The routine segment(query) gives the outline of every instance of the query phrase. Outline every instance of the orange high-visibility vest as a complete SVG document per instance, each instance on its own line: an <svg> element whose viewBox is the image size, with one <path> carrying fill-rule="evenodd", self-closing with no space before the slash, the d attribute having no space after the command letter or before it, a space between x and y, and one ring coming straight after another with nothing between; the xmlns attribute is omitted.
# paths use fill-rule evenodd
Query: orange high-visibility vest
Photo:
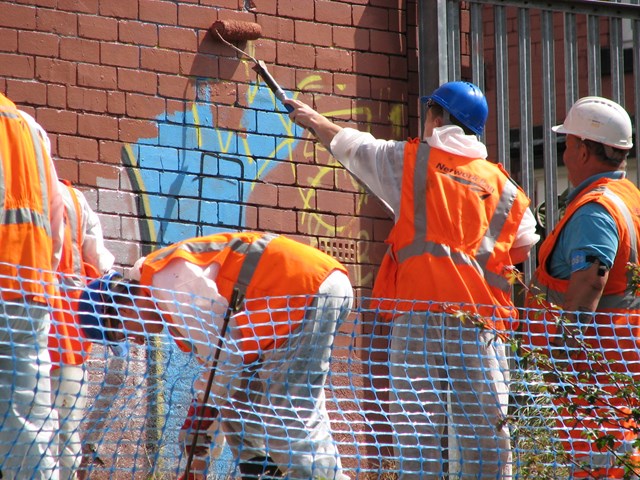
<svg viewBox="0 0 640 480"><path fill-rule="evenodd" d="M482 159L474 159L451 154L413 139L407 142L405 149L400 214L387 240L388 249L375 282L372 297L396 300L379 304L382 310L399 312L437 310L443 308L439 301L449 304L466 303L464 310L482 315L485 322L501 331L509 327L507 320L515 317L511 296L511 284L507 277L507 268L512 265L510 254L520 223L529 204L529 200L524 193L509 177L501 166Z"/></svg>
<svg viewBox="0 0 640 480"><path fill-rule="evenodd" d="M575 212L586 203L593 202L603 206L616 221L620 245L596 311L605 315L594 315L594 325L589 326L584 332L586 343L593 346L593 351L601 353L605 358L598 364L588 360L582 351L569 362L571 370L577 372L588 371L596 374L593 380L613 396L607 401L628 412L629 403L613 397L617 389L608 376L609 371L624 373L637 382L640 377L640 296L627 264L637 264L640 252L638 241L640 237L640 191L627 179L600 178L587 187L581 195L569 204L564 216L541 246L539 253L539 266L534 274L526 300L526 306L533 309L528 312L529 320L522 328L527 332L525 339L533 346L547 347L549 341L557 332L555 321L558 309L563 307L569 280L552 277L548 269L548 263L563 228ZM556 401L561 413L559 424L567 451L579 456L597 450L596 445L582 437L582 432L587 428L612 434L620 441L624 438L633 439L633 427L624 417L614 418L601 425L591 419L598 416L598 410L589 410L595 405L587 405L584 401L573 395L566 399ZM586 410L578 409L577 414L571 414L563 407L569 403L584 405ZM608 471L609 478L621 478L619 469Z"/></svg>
<svg viewBox="0 0 640 480"><path fill-rule="evenodd" d="M60 295L57 299L56 307L53 312L52 321L48 344L51 358L53 364L80 365L85 361L91 350L92 343L84 339L78 327L75 313L77 309L77 302L83 290L76 283L83 282L88 278L99 278L99 273L95 267L84 262L83 258L82 247L84 240L84 234L82 222L82 210L75 191L68 181L60 180L65 185L60 190L65 205L65 226L64 239L61 258L58 269L58 277L62 286Z"/></svg>
<svg viewBox="0 0 640 480"><path fill-rule="evenodd" d="M153 277L176 257L204 268L214 263L221 265L215 281L221 295L229 301L235 288L245 300L244 313L234 316L244 341L240 343L245 353L245 360L252 363L257 357L256 352L276 348L287 340L290 333L299 326L305 315L305 308L311 304L320 286L330 273L337 270L347 273L346 268L333 258L317 249L282 236L255 232L217 234L185 240L151 253L142 264L140 284L151 287Z"/></svg>
<svg viewBox="0 0 640 480"><path fill-rule="evenodd" d="M51 189L58 186L49 184L51 163L42 141L36 131L31 129L18 112L14 103L0 93L0 183L5 189L0 195L0 276L0 291L3 299L8 300L26 296L45 304L48 299L55 295L56 289L52 264L53 245L50 216L50 207Z"/></svg>

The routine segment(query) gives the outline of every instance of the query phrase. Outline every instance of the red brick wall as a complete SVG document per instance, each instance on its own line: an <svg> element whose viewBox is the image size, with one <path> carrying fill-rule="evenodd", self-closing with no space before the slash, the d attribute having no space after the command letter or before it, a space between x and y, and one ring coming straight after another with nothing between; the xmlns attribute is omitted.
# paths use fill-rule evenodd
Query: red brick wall
<svg viewBox="0 0 640 480"><path fill-rule="evenodd" d="M164 196L179 205L182 189L177 193L160 188L152 192L131 180L139 172L122 162L128 155L143 163L148 152L137 151L143 138L161 150L177 146L162 138L164 126L177 139L182 116L188 116L196 104L208 112L199 128L206 128L211 137L223 135L239 146L230 154L261 163L271 162L270 167L244 178L244 196L235 203L244 207L240 221L224 220L212 223L223 229L247 228L282 232L331 251L348 264L357 291L367 293L384 249L383 241L391 224L378 202L367 196L308 133L299 133L292 153L284 155L242 150L242 143L259 135L269 136L269 126L289 118L281 114L262 123L259 115L284 111L278 103L254 104L257 78L246 61L240 61L234 51L212 38L207 29L218 18L257 22L262 26L262 37L254 42L236 44L266 62L272 74L290 95L296 95L342 124L354 125L384 138L401 138L418 133L416 100L417 74L415 3L386 0L327 1L297 0L247 2L239 0L132 0L127 2L54 0L0 1L0 91L35 117L49 133L59 174L82 188L101 217L108 244L121 266L131 265L146 249L179 237L180 233L161 238L144 232L155 229L145 216L168 226L180 221L185 236L197 232L198 218L182 219L180 211L144 211L145 195ZM178 155L198 155L203 151L222 153L213 142L202 141L199 147L180 145ZM186 173L181 169L163 168L158 175L163 182L168 172L177 177ZM268 98L264 84L257 94ZM283 143L279 132L274 133L275 142ZM258 119L247 122L255 111Z"/></svg>

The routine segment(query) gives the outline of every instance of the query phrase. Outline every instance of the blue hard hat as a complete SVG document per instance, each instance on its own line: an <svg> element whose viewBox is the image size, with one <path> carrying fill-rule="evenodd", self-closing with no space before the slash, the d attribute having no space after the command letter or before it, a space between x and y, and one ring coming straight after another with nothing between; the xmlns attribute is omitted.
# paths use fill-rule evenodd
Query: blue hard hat
<svg viewBox="0 0 640 480"><path fill-rule="evenodd" d="M78 318L79 324L85 337L92 342L105 343L116 346L117 344L108 340L105 333L105 318L109 308L116 304L114 297L113 287L121 282L123 278L118 272L113 271L89 283L80 296L78 303ZM117 347L112 350L118 355L126 354L126 349Z"/></svg>
<svg viewBox="0 0 640 480"><path fill-rule="evenodd" d="M473 83L462 81L455 81L445 83L439 87L429 96L420 98L424 102L431 100L443 107L447 112L461 122L464 126L468 128L478 135L482 134L486 120L488 116L488 105L485 97L481 90Z"/></svg>

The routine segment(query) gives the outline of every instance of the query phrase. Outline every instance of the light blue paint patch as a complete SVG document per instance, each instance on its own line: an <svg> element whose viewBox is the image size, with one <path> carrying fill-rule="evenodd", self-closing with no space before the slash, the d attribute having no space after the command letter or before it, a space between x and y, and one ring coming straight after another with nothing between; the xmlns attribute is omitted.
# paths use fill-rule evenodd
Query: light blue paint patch
<svg viewBox="0 0 640 480"><path fill-rule="evenodd" d="M202 158L204 153L197 150L179 150L180 161L180 165L179 169L181 172L197 174L201 173L202 167Z"/></svg>
<svg viewBox="0 0 640 480"><path fill-rule="evenodd" d="M241 205L232 203L221 203L219 207L219 220L222 224L230 226L234 226L238 224L239 219L241 219L242 209Z"/></svg>
<svg viewBox="0 0 640 480"><path fill-rule="evenodd" d="M196 104L197 120L192 108L184 112L183 123L190 125L213 125L213 109L209 105L200 103Z"/></svg>
<svg viewBox="0 0 640 480"><path fill-rule="evenodd" d="M247 134L247 144L242 144L240 147L240 154L248 156L267 158L272 157L274 153L276 144L276 138L271 135Z"/></svg>
<svg viewBox="0 0 640 480"><path fill-rule="evenodd" d="M200 218L200 201L196 199L180 198L179 201L179 220L187 222L199 222Z"/></svg>
<svg viewBox="0 0 640 480"><path fill-rule="evenodd" d="M164 237L169 240L169 244L173 243L179 240L174 239L179 239L181 240L196 237L198 234L198 226L192 223L182 223L175 220L171 222L163 224L164 230Z"/></svg>
<svg viewBox="0 0 640 480"><path fill-rule="evenodd" d="M140 146L138 166L142 169L151 169L164 170L162 169L176 170L178 166L178 158L179 150L162 146L143 146Z"/></svg>
<svg viewBox="0 0 640 480"><path fill-rule="evenodd" d="M175 196L198 197L198 191L193 189L192 184L197 182L199 180L198 176L179 172L163 172L160 178L161 184L161 193L166 195Z"/></svg>
<svg viewBox="0 0 640 480"><path fill-rule="evenodd" d="M284 131L283 121L285 121L280 113L273 112L257 111L257 122L258 132L262 135L267 135L282 136Z"/></svg>
<svg viewBox="0 0 640 480"><path fill-rule="evenodd" d="M209 200L220 201L227 201L232 200L238 202L242 202L239 180L231 178L223 178L217 177L215 178L207 178L203 180L203 193Z"/></svg>
<svg viewBox="0 0 640 480"><path fill-rule="evenodd" d="M252 133L257 133L257 112L249 110L243 115L241 122L242 126L247 132Z"/></svg>
<svg viewBox="0 0 640 480"><path fill-rule="evenodd" d="M227 130L219 130L211 128L201 128L200 130L202 145L202 150L210 152L216 152L230 155L234 155L238 153L238 140L235 133Z"/></svg>
<svg viewBox="0 0 640 480"><path fill-rule="evenodd" d="M177 124L160 124L159 127L160 145L163 145L177 147L188 149L198 149L198 140L197 129L192 126L188 126Z"/></svg>
<svg viewBox="0 0 640 480"><path fill-rule="evenodd" d="M222 225L224 226L203 226L202 229L202 235L204 236L216 234L225 233L232 231L238 231L238 230L232 227L226 226Z"/></svg>

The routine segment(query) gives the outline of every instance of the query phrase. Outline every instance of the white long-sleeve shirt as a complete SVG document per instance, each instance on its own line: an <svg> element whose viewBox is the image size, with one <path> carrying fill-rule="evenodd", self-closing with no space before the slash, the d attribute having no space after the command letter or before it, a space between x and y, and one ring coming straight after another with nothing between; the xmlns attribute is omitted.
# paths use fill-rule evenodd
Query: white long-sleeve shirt
<svg viewBox="0 0 640 480"><path fill-rule="evenodd" d="M193 352L200 363L209 367L212 365L216 349L219 342L228 305L227 300L219 293L215 280L219 271L219 265L215 263L204 267L200 267L177 257L153 277L150 284L152 297L163 313L170 315L171 324L169 328L173 337L180 341L184 341L193 348ZM244 369L244 355L235 341L235 322L231 317L216 367L215 381L212 387L212 401L225 398L232 382L241 380L238 375ZM143 257L136 262L127 275L130 279L138 281L141 275L140 271L145 258ZM196 388L201 390L206 382L209 374L207 370L196 384Z"/></svg>
<svg viewBox="0 0 640 480"><path fill-rule="evenodd" d="M377 139L368 133L349 128L343 128L333 139L330 146L333 156L374 195L381 201L397 221L400 212L400 208L405 142ZM460 126L448 125L442 127L434 128L433 135L426 140L429 146L443 150L453 154L471 158L487 158L486 146L473 135L465 135ZM533 246L541 239L535 232L536 222L531 210L527 209L518 229L513 247Z"/></svg>

